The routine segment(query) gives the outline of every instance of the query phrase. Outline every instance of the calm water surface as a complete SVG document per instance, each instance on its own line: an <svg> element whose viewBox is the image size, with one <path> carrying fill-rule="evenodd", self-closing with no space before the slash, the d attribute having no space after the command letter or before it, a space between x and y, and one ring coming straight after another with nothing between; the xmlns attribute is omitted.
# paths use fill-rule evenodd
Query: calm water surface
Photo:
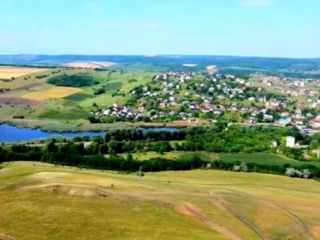
<svg viewBox="0 0 320 240"><path fill-rule="evenodd" d="M79 136L88 136L91 138L95 136L104 136L106 132L46 132L39 129L20 128L7 125L8 124L1 124L0 127L0 142L12 142L27 141L39 139L45 139L55 137L73 138ZM142 129L144 133L151 131L159 132L160 131L165 131L172 132L179 131L179 129L175 128L167 128L163 127L165 128L144 128Z"/></svg>

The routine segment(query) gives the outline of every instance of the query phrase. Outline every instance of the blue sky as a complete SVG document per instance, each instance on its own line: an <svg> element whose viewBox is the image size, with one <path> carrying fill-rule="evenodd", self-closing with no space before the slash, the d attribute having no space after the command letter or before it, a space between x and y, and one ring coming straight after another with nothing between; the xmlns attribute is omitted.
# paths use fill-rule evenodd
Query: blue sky
<svg viewBox="0 0 320 240"><path fill-rule="evenodd" d="M164 54L190 54L288 57L320 57L320 0L314 0L85 0L1 0L0 29L0 54L139 54L143 55Z"/></svg>

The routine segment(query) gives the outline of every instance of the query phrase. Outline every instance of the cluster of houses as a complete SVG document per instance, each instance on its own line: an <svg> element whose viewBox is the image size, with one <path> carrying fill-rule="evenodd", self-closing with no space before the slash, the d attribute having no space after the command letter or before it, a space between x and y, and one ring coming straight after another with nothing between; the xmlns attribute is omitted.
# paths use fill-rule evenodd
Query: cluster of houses
<svg viewBox="0 0 320 240"><path fill-rule="evenodd" d="M111 107L104 109L95 113L95 116L101 118L107 117L111 117L121 119L135 120L139 121L143 116L144 115L140 112L137 113L131 110L133 109L129 108L131 107L123 106L118 105L120 104L114 103Z"/></svg>
<svg viewBox="0 0 320 240"><path fill-rule="evenodd" d="M312 112L304 111L306 109L319 109L320 102L319 95L316 90L310 90L309 84L312 84L316 86L320 85L319 80L313 80L307 84L302 80L275 79L275 77L264 77L259 80L262 86L258 87L254 86L250 80L246 80L229 74L207 74L191 72L167 72L154 76L149 84L135 88L130 91L130 96L138 99L135 106L130 107L126 106L120 106L116 103L112 106L94 114L98 117L113 117L121 120L126 119L140 120L148 118L152 121L162 120L170 117L179 120L192 121L200 115L210 120L215 120L227 112L234 112L245 117L245 124L256 124L261 123L282 126L295 125L304 133L311 134L320 128L320 115L315 111ZM268 93L267 87L273 87L281 94L281 98L277 95L266 97ZM293 98L297 96L305 97L306 101L295 105Z"/></svg>
<svg viewBox="0 0 320 240"><path fill-rule="evenodd" d="M273 77L263 76L259 76L259 81L267 87L273 87L274 90L285 96L285 99L276 99L265 101L264 108L276 111L280 114L280 119L270 119L275 125L282 126L294 125L305 134L314 134L320 127L320 100L319 96L320 80L312 79L304 80L306 79L297 79ZM294 110L288 111L287 107L290 103L294 106ZM292 104L292 100L296 101Z"/></svg>

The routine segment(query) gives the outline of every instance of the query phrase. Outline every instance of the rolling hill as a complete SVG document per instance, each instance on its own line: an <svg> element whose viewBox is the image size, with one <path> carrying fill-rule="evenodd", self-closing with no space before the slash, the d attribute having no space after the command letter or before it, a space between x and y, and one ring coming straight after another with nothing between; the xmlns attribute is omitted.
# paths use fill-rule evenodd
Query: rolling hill
<svg viewBox="0 0 320 240"><path fill-rule="evenodd" d="M241 173L207 170L149 173L142 178L132 174L119 174L115 172L79 169L32 162L18 162L14 163L5 163L0 171L0 239L34 240L87 239L211 239L251 240L260 239L320 239L319 211L320 203L320 183L312 180L293 179L286 177L263 174Z"/></svg>

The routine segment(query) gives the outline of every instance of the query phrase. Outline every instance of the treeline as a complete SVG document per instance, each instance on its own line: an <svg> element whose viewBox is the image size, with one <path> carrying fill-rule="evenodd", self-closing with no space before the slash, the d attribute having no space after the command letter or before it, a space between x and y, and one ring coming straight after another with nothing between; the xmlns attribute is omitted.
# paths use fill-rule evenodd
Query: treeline
<svg viewBox="0 0 320 240"><path fill-rule="evenodd" d="M153 151L160 153L174 151L198 151L234 153L239 152L245 152L249 153L256 152L273 152L280 148L284 154L299 160L303 160L302 151L299 149L290 149L285 147L283 142L284 136L295 136L298 141L305 140L297 129L275 128L263 126L255 127L240 127L232 124L227 130L223 130L217 126L207 128L205 127L199 127L174 131L151 131L139 129L123 129L108 131L104 137L94 137L89 145L85 148L80 145L90 139L87 137L77 137L71 140L71 144L62 143L60 147L67 152L71 151L68 149L63 149L74 145L78 147L77 152L84 155L107 154L129 153ZM39 147L30 147L23 145L13 145L10 153L11 158L16 159L15 154L26 152L31 155L19 159L31 159L42 152ZM57 147L53 139L48 145L49 148ZM275 148L271 143L274 142L281 147Z"/></svg>
<svg viewBox="0 0 320 240"><path fill-rule="evenodd" d="M215 161L208 163L210 165L206 167L212 169L223 170L241 172L247 172L264 173L282 175L286 175L290 177L309 178L320 179L320 168L313 165L307 164L302 164L298 166L296 165L293 166L289 164L277 165L258 163L250 162L252 163L243 163L239 161L235 160L234 162L226 162L219 160L220 161Z"/></svg>
<svg viewBox="0 0 320 240"><path fill-rule="evenodd" d="M14 145L9 149L0 148L0 162L11 161L18 161L22 160L27 161L38 161L61 165L72 166L83 168L87 168L133 172L137 171L140 169L146 172L166 171L167 170L188 170L201 168L207 164L207 161L201 160L199 157L195 156L185 159L175 160L169 160L161 158L152 158L142 162L134 159L130 153L125 158L115 154L111 155L107 158L100 154L95 154L91 155L89 151L85 149L82 143L78 144L72 142L61 145L56 145L54 141L52 141L44 148L34 147L30 147L23 145Z"/></svg>
<svg viewBox="0 0 320 240"><path fill-rule="evenodd" d="M286 155L299 160L303 160L303 152L299 149L285 147L284 137L289 136L293 136L301 143L314 142L314 144L318 144L320 137L311 137L302 136L297 129L277 128L266 126L249 127L232 125L225 129L222 125L208 127L199 127L169 132L167 131L150 131L139 129L117 129L107 132L105 137L94 137L89 144L83 144L91 139L88 137L77 137L71 140L67 140L59 142L53 139L48 142L45 146L39 146L19 144L8 146L0 147L0 162L25 160L34 161L39 161L57 164L87 168L91 168L124 171L137 171L141 167L142 171L185 170L201 168L209 168L238 171L261 172L281 174L285 174L288 168L294 168L292 176L299 176L299 173L304 173L309 171L311 176L320 178L320 169L312 165L304 164L300 164L296 166L285 165L281 166L268 163L264 164L248 163L244 168L235 158L235 162L211 161L200 157L195 153L188 157L184 156L177 160L169 160L161 158L155 158L144 161L139 161L132 158L132 153L153 151L161 154L172 151L198 151L236 153L237 152L275 152L279 150ZM272 142L276 142L279 147L273 147ZM123 157L124 152L127 156ZM109 157L105 157L106 153Z"/></svg>
<svg viewBox="0 0 320 240"><path fill-rule="evenodd" d="M122 140L129 141L127 140L136 141L142 140L155 141L165 141L180 140L184 140L187 135L193 136L202 134L206 132L218 132L223 130L216 126L212 126L208 127L197 127L181 129L174 129L171 131L156 131L152 129L148 130L149 129L117 129L108 131L105 136L105 141L107 142L111 140L111 139L119 141L124 141Z"/></svg>
<svg viewBox="0 0 320 240"><path fill-rule="evenodd" d="M113 170L127 172L136 172L140 170L144 172L149 172L166 171L170 170L175 171L180 170L205 169L209 169L224 170L240 172L246 172L269 173L273 174L286 175L291 177L320 178L320 168L309 164L290 165L290 164L277 165L258 163L243 163L235 159L233 162L218 160L213 161L205 160L194 154L177 160L172 160L161 158L153 158L143 161L139 161L133 158L132 154L128 153L125 158L116 154L112 154L107 158L100 154L90 154L84 147L82 143L75 143L71 142L63 145L57 145L53 142L49 142L45 148L34 147L30 147L23 145L13 145L10 149L0 148L0 163L6 161L38 161L68 166L105 170Z"/></svg>

